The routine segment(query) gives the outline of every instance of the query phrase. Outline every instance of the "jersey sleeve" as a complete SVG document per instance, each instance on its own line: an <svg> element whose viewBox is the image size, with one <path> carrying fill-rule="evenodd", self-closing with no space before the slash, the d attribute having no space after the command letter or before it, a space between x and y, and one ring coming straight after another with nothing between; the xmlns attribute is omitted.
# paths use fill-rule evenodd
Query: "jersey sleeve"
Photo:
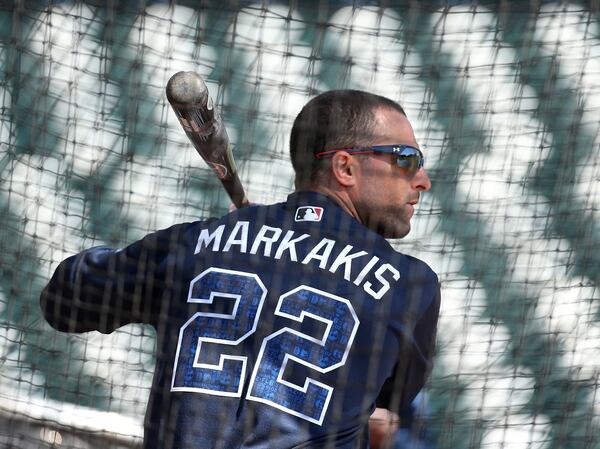
<svg viewBox="0 0 600 449"><path fill-rule="evenodd" d="M403 351L395 367L393 375L388 378L382 387L375 406L393 411L399 414L408 408L423 386L432 368L438 318L441 299L440 287L436 277L435 293L428 306L417 322L413 332L411 344L407 345L407 350Z"/></svg>
<svg viewBox="0 0 600 449"><path fill-rule="evenodd" d="M174 257L177 250L181 226L174 227L151 234L123 249L114 249L106 247L97 247L88 249L61 262L40 297L40 304L45 318L52 327L62 332L83 332L95 330L105 333L109 333L126 324L133 323L152 323L161 309L160 299L168 281L169 265L169 258Z"/></svg>

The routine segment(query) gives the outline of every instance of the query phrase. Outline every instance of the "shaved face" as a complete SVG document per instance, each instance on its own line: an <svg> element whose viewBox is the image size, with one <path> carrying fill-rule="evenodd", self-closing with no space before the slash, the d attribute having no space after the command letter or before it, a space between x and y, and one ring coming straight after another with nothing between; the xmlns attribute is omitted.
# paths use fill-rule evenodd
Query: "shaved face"
<svg viewBox="0 0 600 449"><path fill-rule="evenodd" d="M353 200L360 220L363 224L387 238L402 238L410 232L410 221L414 213L414 208L418 201L422 191L430 190L430 182L428 176L422 168L414 176L407 172L396 164L394 156L389 154L372 154L362 159L359 181ZM412 126L405 115L391 108L380 108L375 111L376 124L374 130L375 138L371 145L407 144L411 146L418 147Z"/></svg>

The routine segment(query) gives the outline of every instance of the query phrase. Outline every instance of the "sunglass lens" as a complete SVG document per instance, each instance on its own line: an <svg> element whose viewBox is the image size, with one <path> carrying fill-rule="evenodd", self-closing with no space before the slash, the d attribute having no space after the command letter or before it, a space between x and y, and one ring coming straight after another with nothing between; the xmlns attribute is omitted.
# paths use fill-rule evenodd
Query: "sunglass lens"
<svg viewBox="0 0 600 449"><path fill-rule="evenodd" d="M397 155L397 165L402 168L405 169L414 174L423 166L423 157L419 150L412 148L405 148L401 153Z"/></svg>

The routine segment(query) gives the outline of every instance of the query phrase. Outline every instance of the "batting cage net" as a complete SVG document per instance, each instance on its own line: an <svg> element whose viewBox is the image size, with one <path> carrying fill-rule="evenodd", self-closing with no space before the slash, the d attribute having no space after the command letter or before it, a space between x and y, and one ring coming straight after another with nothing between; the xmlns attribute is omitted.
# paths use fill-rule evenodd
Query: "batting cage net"
<svg viewBox="0 0 600 449"><path fill-rule="evenodd" d="M143 419L155 363L154 328L130 324L108 335L92 332L73 334L54 331L41 316L38 296L61 260L83 249L99 245L121 247L170 224L226 214L230 202L215 176L190 145L166 99L164 87L173 73L189 69L203 76L225 122L242 180L253 203L283 201L293 189L293 173L287 149L292 120L310 97L333 88L355 88L388 96L404 106L424 153L433 188L420 201L409 236L392 243L396 249L424 260L440 275L442 299L434 372L414 404L414 419L390 447L441 449L470 448L600 449L600 182L600 16L597 2L386 1L187 1L171 2L108 1L2 2L0 9L0 448L132 448L141 446Z"/></svg>

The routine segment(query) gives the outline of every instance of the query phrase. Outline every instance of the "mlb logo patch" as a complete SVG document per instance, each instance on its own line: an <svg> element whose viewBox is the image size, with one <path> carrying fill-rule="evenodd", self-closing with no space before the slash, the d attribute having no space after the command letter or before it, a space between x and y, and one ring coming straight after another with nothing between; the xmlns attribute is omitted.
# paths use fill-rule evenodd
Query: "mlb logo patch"
<svg viewBox="0 0 600 449"><path fill-rule="evenodd" d="M296 210L295 219L296 222L303 221L310 221L317 222L321 221L323 213L323 207L308 206L304 206L300 207Z"/></svg>

